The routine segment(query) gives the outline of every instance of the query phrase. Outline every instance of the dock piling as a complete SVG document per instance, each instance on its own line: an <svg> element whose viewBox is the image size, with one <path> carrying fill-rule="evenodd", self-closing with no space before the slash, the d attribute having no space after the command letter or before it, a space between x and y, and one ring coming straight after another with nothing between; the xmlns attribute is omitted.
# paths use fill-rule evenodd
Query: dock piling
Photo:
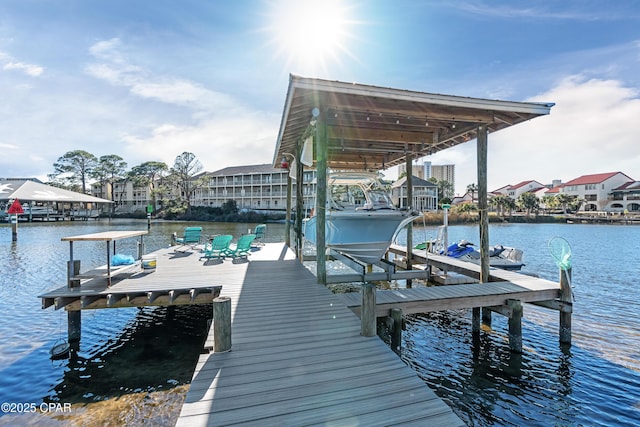
<svg viewBox="0 0 640 427"><path fill-rule="evenodd" d="M390 310L390 315L392 322L391 349L397 354L400 355L402 350L402 332L403 314L402 309L394 308Z"/></svg>
<svg viewBox="0 0 640 427"><path fill-rule="evenodd" d="M361 324L361 336L370 337L376 336L376 286L370 283L366 283L362 285L362 301Z"/></svg>
<svg viewBox="0 0 640 427"><path fill-rule="evenodd" d="M67 312L68 330L68 342L79 342L81 335L81 310L71 310ZM80 287L80 279L76 279L75 276L79 275L81 265L80 260L72 260L68 262L68 288Z"/></svg>
<svg viewBox="0 0 640 427"><path fill-rule="evenodd" d="M507 299L507 306L513 310L509 318L508 323L509 332L508 334L509 340L509 346L511 351L518 353L522 353L522 322L523 310L522 301L515 299Z"/></svg>
<svg viewBox="0 0 640 427"><path fill-rule="evenodd" d="M560 310L559 321L559 339L561 343L571 344L572 326L572 315L571 310ZM565 269L561 268L560 271L560 285L561 289L560 302L571 306L573 302L572 300L571 281L572 271L571 267Z"/></svg>
<svg viewBox="0 0 640 427"><path fill-rule="evenodd" d="M231 299L228 297L218 297L213 300L213 315L214 347L214 352L218 353L230 351L232 346L231 325Z"/></svg>

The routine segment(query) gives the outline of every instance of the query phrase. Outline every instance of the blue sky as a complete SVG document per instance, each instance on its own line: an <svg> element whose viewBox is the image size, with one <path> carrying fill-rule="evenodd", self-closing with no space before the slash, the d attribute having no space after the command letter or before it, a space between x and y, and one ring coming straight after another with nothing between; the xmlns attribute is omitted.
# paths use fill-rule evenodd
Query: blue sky
<svg viewBox="0 0 640 427"><path fill-rule="evenodd" d="M546 184L553 179L569 180L583 174L620 171L640 181L640 147L637 126L640 114L640 2L566 1L321 1L175 1L3 0L0 4L0 160L0 177L46 177L56 159L69 150L83 149L95 155L119 154L132 166L154 159L171 164L182 151L193 151L208 172L232 165L271 163L290 74L429 92L504 100L556 102L550 115L489 135L489 190L532 178ZM427 157L433 164L456 163L456 193L476 182L475 141ZM389 169L385 175L393 178L397 172Z"/></svg>

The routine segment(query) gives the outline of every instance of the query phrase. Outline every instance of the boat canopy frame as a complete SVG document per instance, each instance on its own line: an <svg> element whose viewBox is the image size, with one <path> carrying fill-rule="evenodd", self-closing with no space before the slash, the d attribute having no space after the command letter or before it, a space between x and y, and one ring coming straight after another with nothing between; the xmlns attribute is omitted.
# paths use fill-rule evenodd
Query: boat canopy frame
<svg viewBox="0 0 640 427"><path fill-rule="evenodd" d="M481 283L489 281L489 256L487 176L487 150L488 134L550 113L553 102L515 102L429 93L303 77L291 74L273 160L274 168L290 161L296 168L295 180L302 182L304 165L309 165L308 155L303 156L304 148L313 137L313 152L311 166L316 168L317 182L317 200L321 207L325 205L328 169L343 170L378 171L405 163L407 172L407 200L412 200L412 161L473 140L477 140L478 190L478 205L480 220ZM302 226L303 204L302 185L296 185L296 220L294 229L297 256L302 260ZM317 214L317 251L322 254L326 249L324 238L325 209L318 209ZM319 256L317 267L318 283L326 283L326 260ZM411 270L412 235L408 229L407 238L407 268ZM287 213L290 219L291 201L288 196ZM289 179L288 195L292 184Z"/></svg>

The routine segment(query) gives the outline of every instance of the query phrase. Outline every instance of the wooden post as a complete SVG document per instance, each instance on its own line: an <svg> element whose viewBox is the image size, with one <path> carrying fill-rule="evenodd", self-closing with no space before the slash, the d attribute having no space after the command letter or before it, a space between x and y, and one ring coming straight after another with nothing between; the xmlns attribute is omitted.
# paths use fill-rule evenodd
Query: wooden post
<svg viewBox="0 0 640 427"><path fill-rule="evenodd" d="M12 241L15 242L17 241L18 233L18 215L14 213L11 217Z"/></svg>
<svg viewBox="0 0 640 427"><path fill-rule="evenodd" d="M480 309L479 307L475 307L473 308L472 309L472 331L473 335L479 335L481 329L480 314Z"/></svg>
<svg viewBox="0 0 640 427"><path fill-rule="evenodd" d="M287 190L285 226L285 243L287 247L291 247L291 220L292 198L292 179L289 173L287 173Z"/></svg>
<svg viewBox="0 0 640 427"><path fill-rule="evenodd" d="M412 162L413 156L407 152L406 159L406 168L407 176L406 174L407 196L407 208L411 209L413 207L411 206L413 199L413 181ZM407 224L407 235L406 266L407 271L412 269L412 260L413 238L412 234L413 230L412 223ZM411 289L412 285L412 280L407 278L406 283L406 287Z"/></svg>
<svg viewBox="0 0 640 427"><path fill-rule="evenodd" d="M295 226L296 250L298 259L301 263L303 260L303 252L302 229L302 222L304 214L304 197L303 192L304 166L301 161L301 158L303 145L301 141L298 145L295 153L296 157L296 209Z"/></svg>
<svg viewBox="0 0 640 427"><path fill-rule="evenodd" d="M376 336L376 286L370 283L366 283L362 285L361 322L361 336L370 337Z"/></svg>
<svg viewBox="0 0 640 427"><path fill-rule="evenodd" d="M559 337L560 342L571 345L572 337L572 312L566 312L562 309L560 310ZM561 303L572 305L572 299L571 282L572 270L570 267L567 269L560 269L560 282L561 292L560 299Z"/></svg>
<svg viewBox="0 0 640 427"><path fill-rule="evenodd" d="M81 337L81 310L67 311L68 323L68 342L79 342ZM75 279L74 277L80 274L80 269L81 265L80 260L73 260L73 259L68 262L68 288L80 287L80 279Z"/></svg>
<svg viewBox="0 0 640 427"><path fill-rule="evenodd" d="M487 174L487 127L482 125L477 128L477 163L478 185L478 199L480 246L480 283L487 283L489 280L489 247L488 214ZM491 326L491 312L488 310L482 310L482 321L486 326Z"/></svg>
<svg viewBox="0 0 640 427"><path fill-rule="evenodd" d="M390 310L390 316L392 320L391 348L396 354L401 355L402 345L402 332L403 314L402 309L396 308Z"/></svg>
<svg viewBox="0 0 640 427"><path fill-rule="evenodd" d="M228 297L218 297L213 300L213 319L214 341L214 352L217 353L230 351L232 346L231 319L231 299Z"/></svg>
<svg viewBox="0 0 640 427"><path fill-rule="evenodd" d="M321 284L326 284L326 226L325 228L326 218L327 184L327 159L328 155L327 144L326 119L324 111L316 117L316 132L315 136L316 154L317 185L316 202L316 251L317 281Z"/></svg>
<svg viewBox="0 0 640 427"><path fill-rule="evenodd" d="M512 310L512 314L508 321L509 329L509 346L511 351L521 353L522 351L522 330L521 321L523 313L523 309L521 301L516 299L508 299L507 304Z"/></svg>

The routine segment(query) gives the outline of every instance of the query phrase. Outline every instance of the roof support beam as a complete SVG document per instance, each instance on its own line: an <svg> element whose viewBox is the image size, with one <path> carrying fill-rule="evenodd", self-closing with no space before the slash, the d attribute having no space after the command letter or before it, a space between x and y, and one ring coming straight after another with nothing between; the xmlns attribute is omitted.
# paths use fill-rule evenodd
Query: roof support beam
<svg viewBox="0 0 640 427"><path fill-rule="evenodd" d="M317 277L318 283L326 284L326 240L326 229L325 225L326 217L327 185L327 157L328 159L327 139L326 112L321 112L317 118L315 139L316 149L317 180L316 203L316 229ZM301 188L301 181L299 185Z"/></svg>

